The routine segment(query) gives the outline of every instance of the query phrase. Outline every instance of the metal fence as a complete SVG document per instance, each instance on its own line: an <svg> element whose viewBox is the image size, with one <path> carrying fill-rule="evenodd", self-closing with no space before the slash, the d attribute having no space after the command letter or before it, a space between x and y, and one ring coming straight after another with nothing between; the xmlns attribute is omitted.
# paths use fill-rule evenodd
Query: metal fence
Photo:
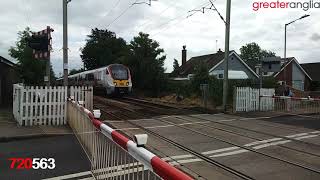
<svg viewBox="0 0 320 180"><path fill-rule="evenodd" d="M49 87L35 86L25 86L21 84L13 84L13 113L14 117L18 123L22 126L45 125L62 125L66 124L66 108L67 92L67 88L62 86L53 86ZM70 90L71 95L76 95L77 100L83 101L85 106L89 109L92 109L93 94L92 87L71 87Z"/></svg>
<svg viewBox="0 0 320 180"><path fill-rule="evenodd" d="M272 100L273 102L272 106L271 107L271 111L288 113L293 114L316 114L320 113L320 99L310 98L311 97L305 98L300 98L284 96L261 96L260 98L263 100Z"/></svg>
<svg viewBox="0 0 320 180"><path fill-rule="evenodd" d="M138 147L135 143L108 126L95 119L92 113L74 101L68 101L68 122L84 149L91 163L91 171L95 179L131 179L135 180L146 179L192 179L187 175L163 161L152 153L142 147Z"/></svg>

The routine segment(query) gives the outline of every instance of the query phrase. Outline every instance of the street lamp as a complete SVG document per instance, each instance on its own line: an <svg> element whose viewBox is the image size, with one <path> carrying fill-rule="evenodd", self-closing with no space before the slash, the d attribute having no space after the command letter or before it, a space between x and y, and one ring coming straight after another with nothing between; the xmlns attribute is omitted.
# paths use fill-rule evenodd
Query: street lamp
<svg viewBox="0 0 320 180"><path fill-rule="evenodd" d="M290 22L286 24L285 25L285 37L284 52L284 58L286 58L286 36L287 26L297 21L310 16L311 15L306 15L308 14L301 16L301 17Z"/></svg>
<svg viewBox="0 0 320 180"><path fill-rule="evenodd" d="M311 15L307 15L308 14L301 16L301 17L290 22L286 24L285 25L285 35L284 50L284 59L286 59L286 42L287 36L286 38L287 34L287 26L297 21L310 16ZM286 69L284 69L284 81L285 85L287 84L286 81Z"/></svg>

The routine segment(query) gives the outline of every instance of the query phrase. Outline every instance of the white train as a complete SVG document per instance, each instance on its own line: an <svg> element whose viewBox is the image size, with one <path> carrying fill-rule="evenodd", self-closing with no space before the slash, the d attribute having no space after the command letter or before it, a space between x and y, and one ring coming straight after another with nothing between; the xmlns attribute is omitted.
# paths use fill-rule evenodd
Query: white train
<svg viewBox="0 0 320 180"><path fill-rule="evenodd" d="M106 94L108 95L115 94L128 94L132 92L132 83L131 76L129 68L121 64L110 64L110 65L96 69L86 71L68 76L69 85L91 85L96 89L94 90L102 91ZM60 83L64 80L62 79L58 79L58 82Z"/></svg>

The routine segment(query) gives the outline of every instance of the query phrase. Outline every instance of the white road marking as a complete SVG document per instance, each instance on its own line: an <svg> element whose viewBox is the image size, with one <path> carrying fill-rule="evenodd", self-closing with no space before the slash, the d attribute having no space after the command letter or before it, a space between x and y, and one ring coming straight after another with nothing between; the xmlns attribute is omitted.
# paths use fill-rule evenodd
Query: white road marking
<svg viewBox="0 0 320 180"><path fill-rule="evenodd" d="M284 137L292 138L302 136L308 135L308 133L299 133L301 134L297 134L286 136Z"/></svg>
<svg viewBox="0 0 320 180"><path fill-rule="evenodd" d="M320 133L320 131L314 131L309 133L313 134L317 134Z"/></svg>
<svg viewBox="0 0 320 180"><path fill-rule="evenodd" d="M249 152L249 150L244 149L240 149L240 147L233 146L231 147L224 148L208 151L202 152L202 154L207 155L213 154L215 155L208 156L211 157L222 157L227 156ZM268 139L260 141L257 141L243 145L247 147L254 146L251 148L255 149L259 149L266 148L272 146L284 144L291 142L293 140L283 140L283 138L271 138L273 139ZM169 162L171 158L171 160L170 164L177 165L187 163L202 161L201 159L196 158L195 159L193 155L189 154L190 155L184 155L168 157L164 158ZM314 134L319 132L315 131L313 132L296 134L287 136L285 137L296 137L295 139L299 140L300 139L311 138L316 137L320 135L308 135L313 133ZM173 161L177 159L173 157L176 157L181 160ZM185 158L189 158L190 159L185 159ZM220 153L218 154L214 154L216 153Z"/></svg>
<svg viewBox="0 0 320 180"><path fill-rule="evenodd" d="M215 122L229 122L234 121L239 119L229 119L227 120L218 120Z"/></svg>
<svg viewBox="0 0 320 180"><path fill-rule="evenodd" d="M283 140L285 141L280 141L269 143L264 144L252 147L254 148L252 149L258 149L265 148L271 146L279 145L284 144L292 141L290 140Z"/></svg>
<svg viewBox="0 0 320 180"><path fill-rule="evenodd" d="M282 140L282 138L273 138L271 139L264 140L258 141L253 142L251 143L243 145L247 147L249 146L252 146L260 144L267 143L275 141Z"/></svg>
<svg viewBox="0 0 320 180"><path fill-rule="evenodd" d="M248 151L250 150L242 149L240 150L229 152L219 154L208 156L211 157L221 157L233 155L242 153L246 152L250 152Z"/></svg>
<svg viewBox="0 0 320 180"><path fill-rule="evenodd" d="M162 160L166 161L173 160L182 159L194 157L194 155L188 154L186 155L181 155L173 156L162 158Z"/></svg>
<svg viewBox="0 0 320 180"><path fill-rule="evenodd" d="M194 159L179 160L177 161L169 162L169 164L174 165L187 164L185 163L199 162L204 160L198 158L194 158Z"/></svg>
<svg viewBox="0 0 320 180"><path fill-rule="evenodd" d="M212 154L222 152L227 151L239 149L241 148L237 147L233 146L235 147L231 147L219 149L210 151L203 152L201 153L205 155Z"/></svg>
<svg viewBox="0 0 320 180"><path fill-rule="evenodd" d="M295 139L299 140L303 139L316 137L320 135L308 135L310 136L306 136L295 138Z"/></svg>
<svg viewBox="0 0 320 180"><path fill-rule="evenodd" d="M184 123L178 124L178 126L188 125L197 124L203 124L212 123L209 121L200 121L196 122Z"/></svg>
<svg viewBox="0 0 320 180"><path fill-rule="evenodd" d="M199 121L197 122L183 123L171 125L163 125L155 126L151 126L143 127L149 129L162 128L171 127L178 126L182 126L196 124L203 124L210 123L210 121ZM120 128L114 130L139 130L140 128L129 127L127 128Z"/></svg>
<svg viewBox="0 0 320 180"><path fill-rule="evenodd" d="M233 146L231 147L224 148L208 151L202 152L203 155L210 155L209 157L215 158L228 156L245 153L250 151L239 147ZM253 149L260 149L268 147L288 143L293 141L291 140L283 140L283 138L274 138L258 141L253 142L243 145L247 147L252 146ZM204 160L197 158L193 155L189 154L179 155L161 158L165 161L172 165L179 165L188 163L199 162ZM106 168L103 169L119 169L114 175L107 175L108 177L112 177L121 175L128 174L128 172L138 172L142 170L142 167L138 168L134 167L127 170L121 170L120 171L119 167L131 167L132 163ZM293 138L297 140L311 138L320 136L320 131L314 131L312 132L295 134L286 136L284 137ZM43 180L59 180L75 178L83 176L91 175L91 170L83 172L72 174L56 177L45 179ZM93 178L84 178L84 180L90 180ZM135 165L142 165L139 163Z"/></svg>
<svg viewBox="0 0 320 180"><path fill-rule="evenodd" d="M144 128L151 129L159 128L172 127L176 125L163 125L161 126L154 126L146 127Z"/></svg>

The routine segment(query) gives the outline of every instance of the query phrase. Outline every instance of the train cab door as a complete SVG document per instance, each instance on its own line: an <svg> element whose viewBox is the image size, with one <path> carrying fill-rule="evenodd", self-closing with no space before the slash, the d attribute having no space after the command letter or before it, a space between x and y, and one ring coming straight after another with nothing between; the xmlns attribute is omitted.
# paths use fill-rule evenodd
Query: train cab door
<svg viewBox="0 0 320 180"><path fill-rule="evenodd" d="M109 72L107 68L104 70L104 72L103 79L104 77L103 82L105 87L109 86L108 85Z"/></svg>

